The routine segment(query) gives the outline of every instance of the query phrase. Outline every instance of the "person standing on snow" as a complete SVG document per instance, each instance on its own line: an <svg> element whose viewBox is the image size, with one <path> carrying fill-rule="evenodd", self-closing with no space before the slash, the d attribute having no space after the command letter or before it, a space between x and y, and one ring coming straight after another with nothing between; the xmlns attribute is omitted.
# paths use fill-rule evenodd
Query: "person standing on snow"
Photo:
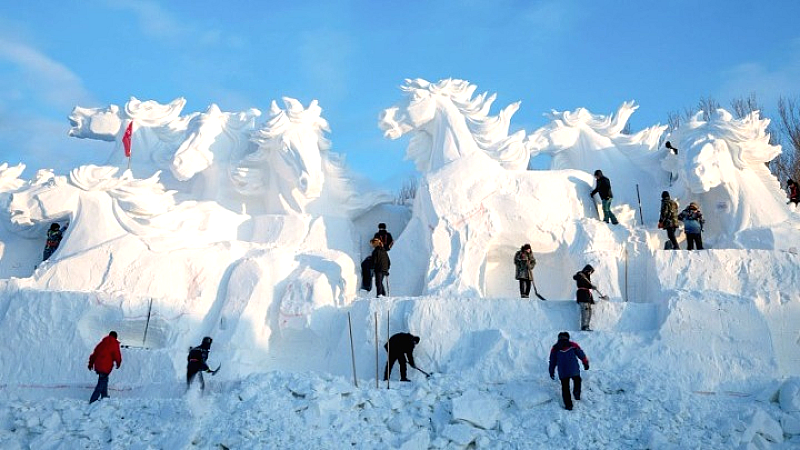
<svg viewBox="0 0 800 450"><path fill-rule="evenodd" d="M670 195L668 191L662 191L661 199L662 197L658 227L666 230L669 242L672 250L679 250L679 246L676 237L675 232L679 226L678 213L678 206L676 202L670 198Z"/></svg>
<svg viewBox="0 0 800 450"><path fill-rule="evenodd" d="M691 202L688 207L681 212L678 216L678 219L684 223L684 229L686 234L687 250L693 250L696 243L697 250L703 250L703 247L701 234L703 230L704 220L701 212L697 203Z"/></svg>
<svg viewBox="0 0 800 450"><path fill-rule="evenodd" d="M792 179L787 179L787 194L790 203L794 203L796 206L800 201L800 187L797 182Z"/></svg>
<svg viewBox="0 0 800 450"><path fill-rule="evenodd" d="M89 401L90 404L96 401L100 398L108 398L108 379L115 363L118 370L122 361L119 343L116 331L110 331L110 333L99 342L89 358L88 365L88 370L94 370L98 375L98 381Z"/></svg>
<svg viewBox="0 0 800 450"><path fill-rule="evenodd" d="M531 289L531 285L533 278L533 270L536 264L536 260L532 253L531 245L526 243L522 246L520 250L515 253L514 260L516 270L515 273L515 277L519 282L519 286L521 298L529 298L529 294Z"/></svg>
<svg viewBox="0 0 800 450"><path fill-rule="evenodd" d="M48 260L51 255L57 250L63 237L63 233L67 228L66 224L64 227L60 227L58 223L52 223L47 233L47 239L45 247L43 253L43 261Z"/></svg>
<svg viewBox="0 0 800 450"><path fill-rule="evenodd" d="M589 194L593 197L598 192L601 199L603 214L603 221L607 223L610 221L614 225L618 224L618 220L611 211L611 203L613 199L613 193L612 193L610 180L604 176L602 171L598 169L593 173L596 180L596 188Z"/></svg>
<svg viewBox="0 0 800 450"><path fill-rule="evenodd" d="M390 261L387 251L383 248L382 241L378 238L373 238L370 242L373 248L372 256L374 275L376 287L376 297L386 296L386 291L383 279L389 275Z"/></svg>
<svg viewBox="0 0 800 450"><path fill-rule="evenodd" d="M199 377L201 391L204 391L204 383L203 372L213 373L213 371L208 367L207 362L209 352L213 339L207 336L203 338L202 342L199 346L191 348L187 357L187 390L191 385L196 375Z"/></svg>
<svg viewBox="0 0 800 450"><path fill-rule="evenodd" d="M585 370L589 370L589 361L587 356L577 343L570 341L570 336L568 332L564 331L558 334L558 341L551 349L549 359L549 374L551 379L555 380L555 368L558 367L558 373L561 384L562 398L564 403L565 409L570 410L574 409L570 392L570 379L573 383L572 395L573 393L575 400L580 400L581 394L581 383L580 368L578 364L578 359L582 362Z"/></svg>
<svg viewBox="0 0 800 450"><path fill-rule="evenodd" d="M592 266L587 264L583 269L575 274L572 279L576 281L577 288L576 295L576 300L580 307L580 313L581 331L593 331L589 328L592 315L592 305L594 302L592 291L597 289L591 282L590 278L594 270Z"/></svg>
<svg viewBox="0 0 800 450"><path fill-rule="evenodd" d="M373 237L379 239L381 242L383 247L387 252L390 251L393 245L393 238L391 234L387 231L385 223L379 223L378 226L379 230L375 234Z"/></svg>
<svg viewBox="0 0 800 450"><path fill-rule="evenodd" d="M388 342L384 347L388 353L387 358L387 363L384 374L384 381L388 380L395 361L399 361L400 371L401 377L400 381L410 381L407 377L407 362L412 367L416 368L413 355L414 346L420 342L420 337L407 333L398 333L391 336Z"/></svg>

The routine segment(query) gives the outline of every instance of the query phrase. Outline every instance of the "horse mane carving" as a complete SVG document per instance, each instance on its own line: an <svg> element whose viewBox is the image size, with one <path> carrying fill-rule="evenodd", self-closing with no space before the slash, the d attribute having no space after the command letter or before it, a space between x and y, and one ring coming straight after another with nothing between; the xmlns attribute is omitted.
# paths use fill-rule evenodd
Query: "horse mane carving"
<svg viewBox="0 0 800 450"><path fill-rule="evenodd" d="M447 79L434 83L421 79L407 79L401 90L407 94L407 102L385 110L380 116L380 125L389 139L396 139L410 131L414 131L407 150L407 158L413 161L420 172L425 173L433 171L450 161L478 149L508 170L523 170L528 166L529 154L523 142L525 133L521 130L509 136L510 119L519 108L520 102L512 103L493 116L488 113L496 98L496 94L483 93L473 96L477 87L465 80ZM461 116L461 123L448 123L453 133L456 147L450 155L437 155L432 152L439 150L430 139L433 133L425 129L427 124L437 117L436 110L442 110L452 117Z"/></svg>
<svg viewBox="0 0 800 450"><path fill-rule="evenodd" d="M770 136L767 130L769 119L761 119L758 110L736 120L727 110L717 109L707 121L699 112L687 123L674 131L669 137L679 150L677 155L669 154L663 163L664 167L671 170L685 196L699 203L707 212L729 216L722 224L707 223L707 230L718 236L722 244L751 248L750 244L738 238L737 234L750 229L772 229L798 219L785 204L785 194L781 191L779 182L769 171L765 164L780 154L780 146L769 144Z"/></svg>
<svg viewBox="0 0 800 450"><path fill-rule="evenodd" d="M257 146L256 150L241 159L232 177L238 191L245 195L266 197L267 212L278 213L289 212L354 216L380 203L388 202L390 198L387 194L376 192L364 195L365 190L359 186L363 181L348 172L341 157L330 151L331 144L326 135L330 130L327 122L321 115L322 109L314 99L306 109L297 99L283 98L284 108L279 107L276 101L272 102L267 122L251 136L251 141Z"/></svg>

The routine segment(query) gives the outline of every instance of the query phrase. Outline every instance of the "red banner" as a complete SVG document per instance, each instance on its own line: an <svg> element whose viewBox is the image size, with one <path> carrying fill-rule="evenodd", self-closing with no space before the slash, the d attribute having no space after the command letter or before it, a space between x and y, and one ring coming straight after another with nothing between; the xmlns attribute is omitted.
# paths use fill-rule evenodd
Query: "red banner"
<svg viewBox="0 0 800 450"><path fill-rule="evenodd" d="M125 156L129 158L131 157L131 147L132 131L133 121L131 121L128 126L126 130L122 139L124 150Z"/></svg>

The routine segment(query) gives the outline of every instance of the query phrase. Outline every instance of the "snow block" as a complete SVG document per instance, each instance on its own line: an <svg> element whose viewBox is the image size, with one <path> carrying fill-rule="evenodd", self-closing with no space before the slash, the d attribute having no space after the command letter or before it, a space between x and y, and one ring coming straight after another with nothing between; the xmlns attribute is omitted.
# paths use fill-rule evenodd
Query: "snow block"
<svg viewBox="0 0 800 450"><path fill-rule="evenodd" d="M788 413L800 412L800 378L796 377L793 377L786 380L780 388L778 399L781 409Z"/></svg>
<svg viewBox="0 0 800 450"><path fill-rule="evenodd" d="M507 384L504 388L502 392L505 397L511 400L522 409L531 409L537 406L551 401L552 397L551 392L529 383L516 382Z"/></svg>
<svg viewBox="0 0 800 450"><path fill-rule="evenodd" d="M742 435L740 441L742 445L747 445L750 443L755 443L758 445L762 438L775 443L779 443L783 442L783 429L778 421L775 420L762 410L757 410L750 419L747 426Z"/></svg>
<svg viewBox="0 0 800 450"><path fill-rule="evenodd" d="M456 420L462 420L484 429L492 429L496 427L500 413L500 409L496 401L492 398L475 390L468 390L461 396L453 399L453 418Z"/></svg>
<svg viewBox="0 0 800 450"><path fill-rule="evenodd" d="M784 414L781 420L781 424L785 435L793 436L800 435L800 413L795 413L793 414Z"/></svg>
<svg viewBox="0 0 800 450"><path fill-rule="evenodd" d="M478 430L465 424L462 423L458 424L450 424L442 431L442 436L457 444L465 447L475 441L478 435Z"/></svg>

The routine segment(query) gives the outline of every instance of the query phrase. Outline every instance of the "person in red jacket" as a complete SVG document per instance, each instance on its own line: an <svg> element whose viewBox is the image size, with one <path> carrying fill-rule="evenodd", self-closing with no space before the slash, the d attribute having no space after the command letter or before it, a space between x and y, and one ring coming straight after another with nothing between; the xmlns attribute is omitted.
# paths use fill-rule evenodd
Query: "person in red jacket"
<svg viewBox="0 0 800 450"><path fill-rule="evenodd" d="M119 368L122 361L119 342L115 331L111 331L108 336L104 337L98 344L89 358L88 369L93 370L98 374L98 381L94 391L90 399L90 404L102 397L103 398L108 398L108 379L114 365Z"/></svg>

